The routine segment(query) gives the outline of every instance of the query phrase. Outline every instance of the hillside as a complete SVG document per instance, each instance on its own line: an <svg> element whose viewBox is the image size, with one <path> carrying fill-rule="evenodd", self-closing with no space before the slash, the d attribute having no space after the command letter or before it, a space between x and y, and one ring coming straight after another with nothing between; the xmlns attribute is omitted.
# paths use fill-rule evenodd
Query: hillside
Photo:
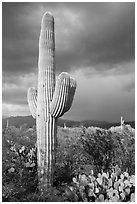
<svg viewBox="0 0 137 204"><path fill-rule="evenodd" d="M64 127L64 123L67 127L75 127L82 126L82 125L86 127L92 126L99 127L104 129L108 129L113 126L119 126L120 124L120 122L114 123L112 123L104 121L85 120L83 121L74 121L62 119L58 119L58 126ZM27 124L27 127L33 127L34 124L35 126L35 118L34 120L32 116L17 116L15 117L11 117L2 119L2 126L3 128L6 127L7 119L8 121L10 126L20 127L21 125L26 124ZM132 128L135 128L135 121L126 121L125 124L127 124L131 125Z"/></svg>

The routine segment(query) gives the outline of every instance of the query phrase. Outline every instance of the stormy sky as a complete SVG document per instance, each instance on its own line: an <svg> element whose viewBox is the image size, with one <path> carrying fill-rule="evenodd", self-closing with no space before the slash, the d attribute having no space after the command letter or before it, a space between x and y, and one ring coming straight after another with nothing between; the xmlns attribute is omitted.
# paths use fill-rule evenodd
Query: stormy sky
<svg viewBox="0 0 137 204"><path fill-rule="evenodd" d="M56 75L63 71L68 72L77 80L77 89L71 109L62 117L71 120L81 120L88 119L92 120L119 121L121 115L127 120L135 120L135 4L132 2L106 2L80 2L58 3L60 2L48 3L13 3L9 2L7 3L2 3L2 92L3 90L2 99L3 104L2 111L3 116L30 115L26 95L29 87L37 87L38 57L38 48L40 28L41 18L45 11L51 11L55 17L56 63Z"/></svg>

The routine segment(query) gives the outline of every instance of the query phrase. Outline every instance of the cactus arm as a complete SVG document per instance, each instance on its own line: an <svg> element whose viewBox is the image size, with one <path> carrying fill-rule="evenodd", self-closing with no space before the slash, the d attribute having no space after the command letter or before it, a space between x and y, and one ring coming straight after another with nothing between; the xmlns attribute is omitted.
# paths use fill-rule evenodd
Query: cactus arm
<svg viewBox="0 0 137 204"><path fill-rule="evenodd" d="M36 115L37 103L37 90L34 88L32 87L28 89L28 91L27 98L30 111L34 119L35 117L36 119Z"/></svg>
<svg viewBox="0 0 137 204"><path fill-rule="evenodd" d="M70 80L70 84L69 95L66 105L66 109L65 107L64 114L66 112L71 108L74 96L76 88L76 80L71 77Z"/></svg>
<svg viewBox="0 0 137 204"><path fill-rule="evenodd" d="M68 98L70 86L70 77L68 73L63 72L63 73L60 74L57 81L54 94L53 97L53 99L51 103L50 110L52 117L53 117L57 118L62 116L64 112Z"/></svg>

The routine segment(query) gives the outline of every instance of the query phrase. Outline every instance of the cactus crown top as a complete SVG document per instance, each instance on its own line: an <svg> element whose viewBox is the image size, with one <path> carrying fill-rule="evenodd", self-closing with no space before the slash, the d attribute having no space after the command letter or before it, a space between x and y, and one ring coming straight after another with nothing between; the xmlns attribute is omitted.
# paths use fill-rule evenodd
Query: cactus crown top
<svg viewBox="0 0 137 204"><path fill-rule="evenodd" d="M49 11L48 11L43 14L45 15L54 17L53 16L53 14Z"/></svg>
<svg viewBox="0 0 137 204"><path fill-rule="evenodd" d="M42 18L41 25L41 29L43 30L44 29L45 31L47 23L50 24L54 24L54 18L51 12L45 12Z"/></svg>

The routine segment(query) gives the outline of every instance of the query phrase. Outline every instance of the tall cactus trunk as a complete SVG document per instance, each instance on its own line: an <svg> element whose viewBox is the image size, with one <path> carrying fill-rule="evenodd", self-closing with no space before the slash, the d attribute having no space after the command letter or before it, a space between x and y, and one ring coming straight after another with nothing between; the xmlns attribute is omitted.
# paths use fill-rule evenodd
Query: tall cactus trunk
<svg viewBox="0 0 137 204"><path fill-rule="evenodd" d="M54 168L53 167L55 155L55 140L57 140L53 137L56 137L55 131L56 127L56 119L51 116L50 113L50 103L52 100L55 87L55 62L54 55L55 57L54 30L54 20L52 16L47 13L43 16L43 17L41 25L41 29L39 43L39 60L38 64L39 70L38 77L39 75L38 82L38 91L37 114L36 122L37 126L37 140L38 162L38 170L39 184L40 190L49 188L52 184L53 180L53 172ZM43 177L44 174L44 179Z"/></svg>
<svg viewBox="0 0 137 204"><path fill-rule="evenodd" d="M53 178L55 165L55 157L56 139L56 119L51 116L50 115L48 121L45 122L45 127L42 127L43 133L41 132L40 127L38 127L38 121L37 124L37 128L39 131L39 132L37 131L37 151L38 169L38 175L39 189L41 193L42 193L47 190L50 190L52 186L53 182ZM43 136L45 135L46 137Z"/></svg>
<svg viewBox="0 0 137 204"><path fill-rule="evenodd" d="M38 86L37 90L34 88L29 88L27 98L28 96L28 102L31 114L36 119L37 135L37 157L38 171L39 189L42 194L46 191L51 189L53 182L54 171L55 161L55 157L57 142L56 126L57 122L57 118L61 117L63 114L69 110L72 104L73 99L76 87L76 81L70 77L68 73L64 72L60 74L56 83L55 80L55 50L54 27L54 18L50 12L46 12L42 19L40 36L39 41L39 50L38 73Z"/></svg>

